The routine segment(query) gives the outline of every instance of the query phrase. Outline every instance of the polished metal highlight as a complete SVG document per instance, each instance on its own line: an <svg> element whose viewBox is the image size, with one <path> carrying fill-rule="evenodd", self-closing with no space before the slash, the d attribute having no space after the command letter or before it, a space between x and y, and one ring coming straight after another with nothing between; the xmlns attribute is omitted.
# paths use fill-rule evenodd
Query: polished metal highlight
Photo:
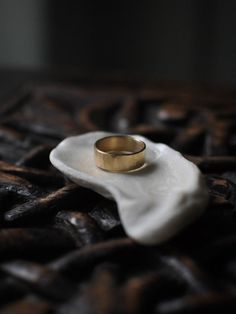
<svg viewBox="0 0 236 314"><path fill-rule="evenodd" d="M145 152L146 146L144 142L135 138L131 136L125 135L113 135L115 136L110 136L99 139L94 145L95 159L96 166L104 170L112 172L128 172L139 168L143 166L145 162Z"/></svg>

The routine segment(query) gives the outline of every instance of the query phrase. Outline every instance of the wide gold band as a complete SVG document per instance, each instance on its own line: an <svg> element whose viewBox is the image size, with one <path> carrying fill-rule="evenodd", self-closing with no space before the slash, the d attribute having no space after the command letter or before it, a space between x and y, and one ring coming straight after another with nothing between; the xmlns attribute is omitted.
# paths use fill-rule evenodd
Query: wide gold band
<svg viewBox="0 0 236 314"><path fill-rule="evenodd" d="M138 140L131 136L121 135L115 135L102 138L97 141L94 146L96 166L104 170L112 172L125 172L137 169L143 166L145 161L145 150L146 146L145 143L140 140Z"/></svg>

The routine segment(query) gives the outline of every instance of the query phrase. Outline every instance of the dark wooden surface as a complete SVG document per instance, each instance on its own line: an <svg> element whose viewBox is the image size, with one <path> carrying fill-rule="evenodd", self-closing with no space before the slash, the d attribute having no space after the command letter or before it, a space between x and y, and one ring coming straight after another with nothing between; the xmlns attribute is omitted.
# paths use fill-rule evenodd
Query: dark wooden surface
<svg viewBox="0 0 236 314"><path fill-rule="evenodd" d="M66 79L44 76L37 76L27 73L13 77L9 72L1 86L2 93L0 111L0 262L0 313L55 313L110 314L125 313L129 314L144 313L236 313L236 233L235 210L236 158L235 91L161 84L142 87L141 82L111 82L106 85L105 80L97 82L79 78ZM155 141L166 143L180 151L200 168L206 179L210 195L210 201L207 209L200 219L168 242L158 246L144 247L127 238L121 225L115 203L70 182L51 166L48 157L50 150L67 136L100 129L124 133L140 133Z"/></svg>

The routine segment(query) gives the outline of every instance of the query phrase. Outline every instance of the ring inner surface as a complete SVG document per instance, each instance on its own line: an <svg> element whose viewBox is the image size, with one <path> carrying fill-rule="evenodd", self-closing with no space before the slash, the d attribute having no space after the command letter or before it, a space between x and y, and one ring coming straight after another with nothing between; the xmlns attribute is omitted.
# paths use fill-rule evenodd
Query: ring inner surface
<svg viewBox="0 0 236 314"><path fill-rule="evenodd" d="M118 155L128 155L138 153L142 151L145 147L145 145L142 141L136 140L129 136L110 136L112 137L107 137L102 139L98 141L96 145L99 150L103 152Z"/></svg>

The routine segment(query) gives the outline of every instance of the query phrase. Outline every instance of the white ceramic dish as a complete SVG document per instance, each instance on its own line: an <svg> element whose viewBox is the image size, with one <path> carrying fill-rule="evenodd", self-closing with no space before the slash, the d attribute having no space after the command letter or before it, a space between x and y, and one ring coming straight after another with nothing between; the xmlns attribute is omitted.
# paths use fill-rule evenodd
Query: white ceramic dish
<svg viewBox="0 0 236 314"><path fill-rule="evenodd" d="M145 157L146 163L144 167L134 172L126 173L112 173L104 171L96 167L94 160L94 143L98 139L112 134L105 132L92 132L85 134L67 138L60 143L50 154L50 159L53 165L73 181L78 184L93 190L108 198L114 199L117 203L120 217L124 228L128 236L140 243L148 245L158 244L174 236L177 232L190 223L202 214L206 206L208 198L208 193L205 183L199 170L194 164L187 160L178 152L163 144L154 143L141 136L134 136L146 143L146 153Z"/></svg>

